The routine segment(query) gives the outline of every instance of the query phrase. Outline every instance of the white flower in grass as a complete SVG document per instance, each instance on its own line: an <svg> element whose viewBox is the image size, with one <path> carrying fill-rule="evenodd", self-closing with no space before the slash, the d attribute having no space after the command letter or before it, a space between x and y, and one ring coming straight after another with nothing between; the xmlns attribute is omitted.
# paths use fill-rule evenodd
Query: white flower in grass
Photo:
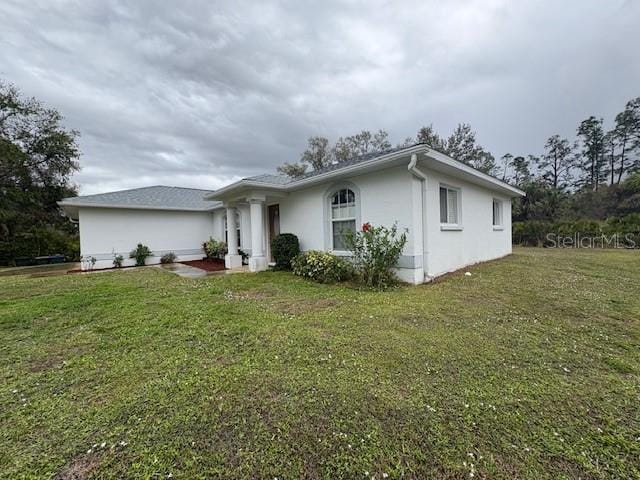
<svg viewBox="0 0 640 480"><path fill-rule="evenodd" d="M382 473L382 477L384 478L388 478L388 474L386 473Z"/></svg>

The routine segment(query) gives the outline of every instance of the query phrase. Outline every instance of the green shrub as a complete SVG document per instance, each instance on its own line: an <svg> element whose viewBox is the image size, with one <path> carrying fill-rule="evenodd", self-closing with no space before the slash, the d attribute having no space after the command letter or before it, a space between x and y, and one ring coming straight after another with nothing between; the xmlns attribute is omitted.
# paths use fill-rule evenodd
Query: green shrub
<svg viewBox="0 0 640 480"><path fill-rule="evenodd" d="M168 253L167 253L161 257L160 262L163 264L167 264L174 263L177 257L174 252L170 252Z"/></svg>
<svg viewBox="0 0 640 480"><path fill-rule="evenodd" d="M407 232L398 235L396 223L390 228L382 226L376 227L366 222L358 232L348 232L346 239L347 248L353 253L353 262L358 280L365 286L377 288L386 288L397 282L396 276L392 269L396 266L407 241Z"/></svg>
<svg viewBox="0 0 640 480"><path fill-rule="evenodd" d="M130 252L130 258L134 258L136 261L136 266L145 266L146 258L153 255L153 252L145 245L139 243L135 249Z"/></svg>
<svg viewBox="0 0 640 480"><path fill-rule="evenodd" d="M203 243L203 247L205 254L208 259L223 259L227 251L227 246L225 242L219 241L214 239L211 237Z"/></svg>
<svg viewBox="0 0 640 480"><path fill-rule="evenodd" d="M556 241L557 237L577 240L590 238L595 240L586 242L585 245L600 248L640 248L640 213L635 213L623 216L610 217L603 221L587 219L567 220L555 222L532 220L521 222L514 222L512 226L513 244L542 247L554 247L563 243ZM570 240L565 246L576 246Z"/></svg>
<svg viewBox="0 0 640 480"><path fill-rule="evenodd" d="M271 250L275 263L275 270L291 270L291 262L300 252L299 242L296 235L289 233L281 233L274 238L271 243Z"/></svg>
<svg viewBox="0 0 640 480"><path fill-rule="evenodd" d="M83 266L82 270L89 271L93 270L94 267L97 261L97 259L93 256L81 256L80 259L83 265Z"/></svg>
<svg viewBox="0 0 640 480"><path fill-rule="evenodd" d="M545 238L548 233L553 232L551 222L532 220L531 221L519 222L514 222L512 225L512 237L513 243L521 245L534 246L542 247L545 242Z"/></svg>
<svg viewBox="0 0 640 480"><path fill-rule="evenodd" d="M117 255L114 254L113 263L114 268L122 268L123 264L124 258L123 256L119 254Z"/></svg>
<svg viewBox="0 0 640 480"><path fill-rule="evenodd" d="M351 277L353 272L352 265L344 259L336 256L332 254L320 251L308 251L298 255L291 260L292 269L294 274L300 276L311 279L320 283L333 283L346 280Z"/></svg>

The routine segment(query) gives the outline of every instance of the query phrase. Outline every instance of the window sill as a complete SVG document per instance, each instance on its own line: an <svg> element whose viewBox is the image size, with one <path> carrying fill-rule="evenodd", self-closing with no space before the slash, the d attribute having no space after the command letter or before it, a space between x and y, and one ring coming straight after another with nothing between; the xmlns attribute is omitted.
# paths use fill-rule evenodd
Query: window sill
<svg viewBox="0 0 640 480"><path fill-rule="evenodd" d="M440 229L442 231L462 231L463 229L464 228L460 225L451 225L441 224Z"/></svg>
<svg viewBox="0 0 640 480"><path fill-rule="evenodd" d="M504 231L504 226L493 226L493 230L496 231Z"/></svg>
<svg viewBox="0 0 640 480"><path fill-rule="evenodd" d="M344 257L348 257L352 256L352 253L350 251L332 250L328 253L330 253L336 256Z"/></svg>

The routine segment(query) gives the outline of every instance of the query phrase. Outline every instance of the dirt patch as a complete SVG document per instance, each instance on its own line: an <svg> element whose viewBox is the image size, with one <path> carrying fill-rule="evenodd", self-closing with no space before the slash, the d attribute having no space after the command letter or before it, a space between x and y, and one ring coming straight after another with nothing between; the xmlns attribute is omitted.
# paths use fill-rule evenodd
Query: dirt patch
<svg viewBox="0 0 640 480"><path fill-rule="evenodd" d="M340 305L338 301L331 299L298 299L294 301L280 301L273 304L274 310L287 315L299 315L310 312L315 312Z"/></svg>
<svg viewBox="0 0 640 480"><path fill-rule="evenodd" d="M208 259L204 259L202 260L184 261L179 263L190 266L198 268L210 272L220 271L225 270L225 265L223 260L215 259L216 260Z"/></svg>
<svg viewBox="0 0 640 480"><path fill-rule="evenodd" d="M258 289L236 292L228 290L224 294L226 299L240 301L258 301L273 311L287 315L300 315L305 313L317 311L341 305L339 301L332 299L325 298L317 299L283 297L282 292L276 290Z"/></svg>
<svg viewBox="0 0 640 480"><path fill-rule="evenodd" d="M55 477L56 480L86 480L98 466L100 461L97 455L93 454L88 454L77 457L67 466L62 469Z"/></svg>
<svg viewBox="0 0 640 480"><path fill-rule="evenodd" d="M47 357L44 357L32 360L29 365L29 370L34 373L41 372L54 369L58 369L63 367L63 358L59 356L51 356Z"/></svg>
<svg viewBox="0 0 640 480"><path fill-rule="evenodd" d="M274 295L268 292L261 290L249 290L240 292L236 292L228 290L223 293L226 299L232 300L236 300L240 301L247 300L263 300L274 297Z"/></svg>

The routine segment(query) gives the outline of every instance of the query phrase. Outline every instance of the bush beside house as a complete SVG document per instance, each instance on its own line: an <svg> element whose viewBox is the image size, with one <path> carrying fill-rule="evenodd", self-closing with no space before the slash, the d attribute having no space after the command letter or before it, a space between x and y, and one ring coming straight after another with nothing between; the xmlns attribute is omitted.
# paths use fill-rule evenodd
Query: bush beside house
<svg viewBox="0 0 640 480"><path fill-rule="evenodd" d="M275 270L290 270L292 261L300 252L299 241L296 235L289 233L281 233L274 238L271 243L271 250L275 263Z"/></svg>
<svg viewBox="0 0 640 480"><path fill-rule="evenodd" d="M207 258L211 260L216 259L223 259L227 251L227 246L225 242L216 240L211 237L203 243L203 249Z"/></svg>
<svg viewBox="0 0 640 480"><path fill-rule="evenodd" d="M177 257L174 252L168 252L162 256L160 260L161 264L170 264L175 262L177 258Z"/></svg>
<svg viewBox="0 0 640 480"><path fill-rule="evenodd" d="M122 255L118 254L114 254L113 259L113 267L116 268L122 268L123 266L124 258Z"/></svg>
<svg viewBox="0 0 640 480"><path fill-rule="evenodd" d="M342 258L326 252L312 250L307 252L302 253L291 260L293 274L310 279L320 283L334 283L347 280L353 276L353 268L350 262Z"/></svg>
<svg viewBox="0 0 640 480"><path fill-rule="evenodd" d="M147 258L153 255L153 252L145 245L139 243L135 249L130 252L130 258L134 258L136 262L135 266L144 266Z"/></svg>
<svg viewBox="0 0 640 480"><path fill-rule="evenodd" d="M398 234L397 224L390 228L382 226L375 227L368 223L364 223L360 231L347 235L347 247L353 255L348 260L326 252L316 251L311 251L300 254L291 260L292 269L294 274L323 283L332 283L352 279L358 283L368 287L384 289L398 282L393 269L397 264L403 249L407 242L407 233Z"/></svg>
<svg viewBox="0 0 640 480"><path fill-rule="evenodd" d="M359 282L367 287L380 288L386 288L398 282L393 269L397 264L403 249L407 242L407 232L398 235L397 223L390 228L382 226L376 227L366 222L358 232L350 232L347 236L347 246L353 255L352 259Z"/></svg>

